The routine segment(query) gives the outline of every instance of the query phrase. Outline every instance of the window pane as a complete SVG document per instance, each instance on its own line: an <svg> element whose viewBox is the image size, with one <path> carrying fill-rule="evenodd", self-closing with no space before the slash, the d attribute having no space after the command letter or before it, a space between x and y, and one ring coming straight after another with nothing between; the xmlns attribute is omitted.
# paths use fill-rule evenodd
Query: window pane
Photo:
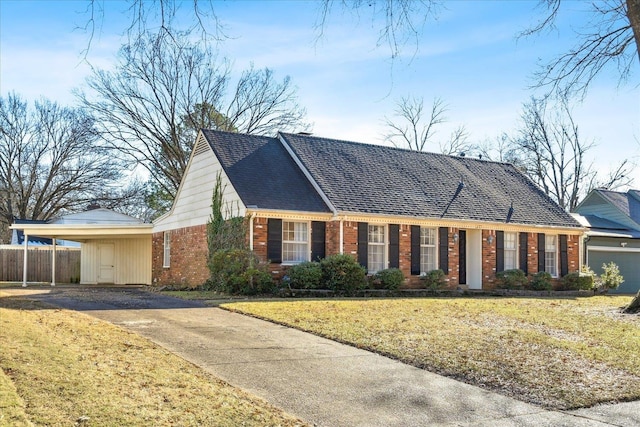
<svg viewBox="0 0 640 427"><path fill-rule="evenodd" d="M307 260L307 243L283 243L283 262L302 262Z"/></svg>
<svg viewBox="0 0 640 427"><path fill-rule="evenodd" d="M435 229L431 228L421 227L420 229L421 241L421 245L435 245Z"/></svg>
<svg viewBox="0 0 640 427"><path fill-rule="evenodd" d="M384 249L384 245L379 245L376 244L368 246L368 269L371 274L384 269L384 256L385 258Z"/></svg>
<svg viewBox="0 0 640 427"><path fill-rule="evenodd" d="M436 269L436 229L434 228L420 227L420 268L422 274Z"/></svg>
<svg viewBox="0 0 640 427"><path fill-rule="evenodd" d="M301 222L283 221L282 228L283 232L282 237L282 258L283 262L302 262L308 260L308 224L305 222Z"/></svg>
<svg viewBox="0 0 640 427"><path fill-rule="evenodd" d="M420 264L421 273L426 273L436 269L436 250L435 245L431 247L421 247L421 254L420 258L421 266Z"/></svg>
<svg viewBox="0 0 640 427"><path fill-rule="evenodd" d="M504 269L509 270L518 268L517 263L517 234L510 232L504 232Z"/></svg>
<svg viewBox="0 0 640 427"><path fill-rule="evenodd" d="M545 251L554 251L555 253L556 247L556 236L552 236L546 235L545 238Z"/></svg>
<svg viewBox="0 0 640 427"><path fill-rule="evenodd" d="M549 273L556 278L557 275L557 263L556 240L556 236L545 235L545 271Z"/></svg>
<svg viewBox="0 0 640 427"><path fill-rule="evenodd" d="M385 269L385 225L368 225L368 270L370 274Z"/></svg>
<svg viewBox="0 0 640 427"><path fill-rule="evenodd" d="M383 243L385 242L384 237L384 230L385 230L384 226L378 225L369 225L368 230L368 239L369 243Z"/></svg>
<svg viewBox="0 0 640 427"><path fill-rule="evenodd" d="M168 231L164 233L164 242L163 261L163 267L169 267L170 265L170 231L169 233Z"/></svg>
<svg viewBox="0 0 640 427"><path fill-rule="evenodd" d="M294 223L294 232L295 234L293 240L301 242L306 242L307 240L307 223Z"/></svg>

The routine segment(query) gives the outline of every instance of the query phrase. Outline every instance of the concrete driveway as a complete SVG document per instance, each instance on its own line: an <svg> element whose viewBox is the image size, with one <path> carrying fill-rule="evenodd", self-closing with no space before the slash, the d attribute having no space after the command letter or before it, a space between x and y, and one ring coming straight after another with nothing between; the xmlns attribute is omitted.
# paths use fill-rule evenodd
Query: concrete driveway
<svg viewBox="0 0 640 427"><path fill-rule="evenodd" d="M316 426L630 426L640 426L640 402L607 405L567 412L551 411L400 363L384 357L289 328L192 302L184 301L131 288L56 288L52 289L22 289L2 290L15 294L28 294L32 298L65 308L84 311L90 315L108 321L144 336L230 383L255 394Z"/></svg>

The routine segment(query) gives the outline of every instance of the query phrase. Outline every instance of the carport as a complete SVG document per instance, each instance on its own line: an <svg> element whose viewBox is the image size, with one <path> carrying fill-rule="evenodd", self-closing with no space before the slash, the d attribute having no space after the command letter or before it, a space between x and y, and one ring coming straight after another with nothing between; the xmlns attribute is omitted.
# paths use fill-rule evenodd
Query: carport
<svg viewBox="0 0 640 427"><path fill-rule="evenodd" d="M23 288L28 284L28 236L53 238L51 286L55 286L56 247L55 238L81 242L80 284L112 283L117 284L151 284L151 250L152 224L142 223L140 220L105 209L97 209L64 216L45 224L14 224L9 228L22 230L25 236L24 245Z"/></svg>

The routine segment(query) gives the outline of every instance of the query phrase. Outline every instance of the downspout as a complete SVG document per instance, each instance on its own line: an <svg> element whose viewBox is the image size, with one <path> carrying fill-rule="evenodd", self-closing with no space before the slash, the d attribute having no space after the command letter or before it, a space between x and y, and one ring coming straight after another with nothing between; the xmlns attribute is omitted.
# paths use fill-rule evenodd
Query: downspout
<svg viewBox="0 0 640 427"><path fill-rule="evenodd" d="M28 236L23 230L24 244L23 266L23 280L22 287L26 287L27 285L27 271L28 255L27 257L28 249Z"/></svg>
<svg viewBox="0 0 640 427"><path fill-rule="evenodd" d="M251 217L250 215L249 232L249 248L252 252L254 248L254 220L256 216L256 212L252 212Z"/></svg>
<svg viewBox="0 0 640 427"><path fill-rule="evenodd" d="M56 239L54 236L52 240L53 242L52 263L52 278L51 285L53 288L56 284Z"/></svg>
<svg viewBox="0 0 640 427"><path fill-rule="evenodd" d="M339 253L342 254L344 253L343 247L344 243L344 219L341 218L339 224Z"/></svg>

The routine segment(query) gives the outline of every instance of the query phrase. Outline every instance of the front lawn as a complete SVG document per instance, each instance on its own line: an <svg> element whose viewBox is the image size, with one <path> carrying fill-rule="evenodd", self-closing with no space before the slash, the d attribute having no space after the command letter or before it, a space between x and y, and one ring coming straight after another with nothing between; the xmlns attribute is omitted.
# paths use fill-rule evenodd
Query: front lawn
<svg viewBox="0 0 640 427"><path fill-rule="evenodd" d="M589 406L602 402L640 400L640 316L619 314L619 308L629 303L632 297L604 296L574 299L530 298L453 298L245 302L223 304L224 308L277 322L392 357L403 362L550 408L566 409Z"/></svg>
<svg viewBox="0 0 640 427"><path fill-rule="evenodd" d="M174 355L141 337L110 324L77 312L52 308L26 299L3 297L0 290L0 426L170 426L299 426L304 424L269 404L210 375L194 365Z"/></svg>

